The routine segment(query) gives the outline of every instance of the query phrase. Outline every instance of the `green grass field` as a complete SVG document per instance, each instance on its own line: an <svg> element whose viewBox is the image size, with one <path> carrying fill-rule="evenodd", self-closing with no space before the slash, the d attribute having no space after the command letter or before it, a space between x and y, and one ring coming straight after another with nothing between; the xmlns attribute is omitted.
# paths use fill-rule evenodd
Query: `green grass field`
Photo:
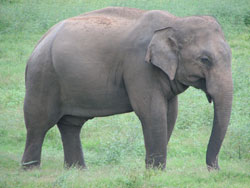
<svg viewBox="0 0 250 188"><path fill-rule="evenodd" d="M25 187L95 187L195 187L199 188L207 187L240 188L249 187L250 183L250 39L250 0L156 0L152 1L140 0L42 0L0 0L0 187ZM232 50L232 60L234 87L234 99L231 120L228 132L221 150L219 159L221 171L209 173L206 168L205 161L206 148L211 130L213 115L213 107L207 101L204 93L192 88L179 96L179 113L177 123L169 145L167 167L165 171L145 170L144 158L145 154L141 126L139 121L134 113L113 116L102 118L95 118L84 125L81 135L86 162L88 166L88 170L81 170L74 168L66 171L63 167L63 151L59 132L56 127L52 128L47 135L43 146L42 159L42 165L40 170L24 171L19 167L25 143L25 137L26 133L22 110L24 94L24 74L26 62L39 38L54 24L63 19L96 9L103 8L109 6L124 6L145 9L157 9L166 10L177 16L200 15L214 15L221 24Z"/></svg>

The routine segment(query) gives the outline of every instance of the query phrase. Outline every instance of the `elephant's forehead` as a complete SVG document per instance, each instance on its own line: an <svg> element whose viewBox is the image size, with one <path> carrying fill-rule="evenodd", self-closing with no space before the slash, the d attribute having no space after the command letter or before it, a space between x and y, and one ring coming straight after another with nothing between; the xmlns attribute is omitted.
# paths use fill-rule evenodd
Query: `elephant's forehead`
<svg viewBox="0 0 250 188"><path fill-rule="evenodd" d="M181 28L183 26L187 27L185 28L190 28L192 30L196 30L200 28L213 29L217 29L215 30L221 31L221 28L219 24L216 20L215 18L208 16L189 16L191 17L187 17L180 19L179 20Z"/></svg>
<svg viewBox="0 0 250 188"><path fill-rule="evenodd" d="M207 19L202 18L198 17L186 17L188 18L181 19L177 22L179 22L177 25L177 29L179 32L178 37L185 42L192 42L192 40L211 40L212 37L213 39L216 35L219 36L224 39L224 35L220 26L215 20L209 17L209 20Z"/></svg>
<svg viewBox="0 0 250 188"><path fill-rule="evenodd" d="M217 35L206 35L204 34L199 37L195 36L186 40L187 41L185 45L183 45L183 49L181 50L181 54L187 57L192 58L196 58L202 54L203 52L203 55L207 55L211 57L216 60L220 60L222 59L225 61L230 61L231 57L231 51L229 46L226 42L221 36Z"/></svg>

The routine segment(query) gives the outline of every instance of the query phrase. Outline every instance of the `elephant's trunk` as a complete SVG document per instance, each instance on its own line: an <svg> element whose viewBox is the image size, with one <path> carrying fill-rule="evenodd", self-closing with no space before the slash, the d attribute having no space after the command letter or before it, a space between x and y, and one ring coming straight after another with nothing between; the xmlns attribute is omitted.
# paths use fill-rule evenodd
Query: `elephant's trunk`
<svg viewBox="0 0 250 188"><path fill-rule="evenodd" d="M218 154L220 150L221 146L227 130L230 118L231 112L232 103L233 95L233 87L231 71L232 70L225 72L222 74L217 72L217 76L216 73L208 79L207 80L207 90L213 101L214 105L214 116L212 132L210 138L209 143L207 148L206 161L208 168L208 170L215 169L219 169L218 162Z"/></svg>

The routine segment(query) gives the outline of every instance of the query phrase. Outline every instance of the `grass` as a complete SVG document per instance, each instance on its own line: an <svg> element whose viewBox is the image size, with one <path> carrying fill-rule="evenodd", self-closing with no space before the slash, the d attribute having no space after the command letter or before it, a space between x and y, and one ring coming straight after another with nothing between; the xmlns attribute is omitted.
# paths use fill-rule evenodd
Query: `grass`
<svg viewBox="0 0 250 188"><path fill-rule="evenodd" d="M250 0L239 1L235 0L192 0L188 1L184 0L158 0L152 1L140 0L109 0L105 1L97 0L90 1L84 0L46 0L42 1L36 0L0 0L0 187L147 187L241 187L249 187L250 181L250 100L249 96L250 88L250 14L249 10ZM81 134L88 170L81 170L74 168L66 171L63 167L63 152L59 132L56 127L52 128L46 136L43 148L41 170L36 170L24 172L20 168L20 162L25 142L25 128L22 109L24 93L24 73L26 62L39 38L54 24L63 19L107 6L125 6L146 9L159 9L166 10L178 16L199 15L214 15L221 24L232 50L232 63L234 86L234 97L232 114L229 129L220 153L220 161L221 171L208 173L205 163L206 146L210 135L213 116L213 107L207 103L204 93L191 88L179 97L179 114L175 130L169 144L168 162L166 171L145 170L144 163L144 147L141 127L137 118L133 113L93 119L85 124Z"/></svg>

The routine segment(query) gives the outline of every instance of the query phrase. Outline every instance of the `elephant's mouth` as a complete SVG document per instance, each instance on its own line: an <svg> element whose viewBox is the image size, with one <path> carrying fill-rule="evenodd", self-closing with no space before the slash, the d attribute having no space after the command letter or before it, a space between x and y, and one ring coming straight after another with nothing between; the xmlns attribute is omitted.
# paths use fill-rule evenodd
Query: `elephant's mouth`
<svg viewBox="0 0 250 188"><path fill-rule="evenodd" d="M206 79L205 78L201 78L193 76L192 78L196 78L197 79L196 81L191 83L192 84L186 84L187 86L190 85L198 89L200 89L205 92L208 102L211 103L213 100L212 96L207 92L206 81Z"/></svg>
<svg viewBox="0 0 250 188"><path fill-rule="evenodd" d="M206 81L204 78L199 79L193 86L195 87L195 88L203 90L205 93L208 101L210 104L213 100L210 94L207 92Z"/></svg>
<svg viewBox="0 0 250 188"><path fill-rule="evenodd" d="M201 89L205 92L208 102L211 103L212 102L212 98L210 94L207 92L206 81L205 79L201 79L200 83L201 81Z"/></svg>
<svg viewBox="0 0 250 188"><path fill-rule="evenodd" d="M210 104L212 101L212 97L206 92L205 91L207 99Z"/></svg>

